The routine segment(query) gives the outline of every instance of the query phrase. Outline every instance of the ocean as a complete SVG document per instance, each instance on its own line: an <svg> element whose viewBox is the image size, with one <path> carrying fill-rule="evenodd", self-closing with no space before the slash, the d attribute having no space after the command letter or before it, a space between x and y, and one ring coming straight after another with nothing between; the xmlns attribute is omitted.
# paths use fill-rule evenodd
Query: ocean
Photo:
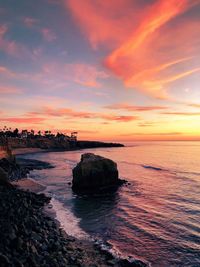
<svg viewBox="0 0 200 267"><path fill-rule="evenodd" d="M101 148L72 151L40 153L23 155L23 158L28 158L46 161L54 165L54 169L35 170L30 173L30 177L46 187L45 193L52 197L52 205L56 212L56 216L67 233L83 239L92 239L106 245L117 254L124 256L132 256L149 262L154 267L171 267L175 266L186 267L195 267L200 266L200 142L168 142L137 142L125 143L126 147L114 148ZM81 154L88 152L94 153L111 159L117 162L120 178L125 179L130 183L119 188L117 192L100 196L79 196L72 192L70 183L72 179L72 169L80 160Z"/></svg>

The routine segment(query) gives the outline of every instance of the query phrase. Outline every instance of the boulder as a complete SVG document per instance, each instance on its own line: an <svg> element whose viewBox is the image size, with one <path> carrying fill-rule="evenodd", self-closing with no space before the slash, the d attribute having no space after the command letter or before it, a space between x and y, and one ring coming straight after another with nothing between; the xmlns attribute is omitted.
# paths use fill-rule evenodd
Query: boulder
<svg viewBox="0 0 200 267"><path fill-rule="evenodd" d="M130 261L127 259L120 259L119 263L120 267L148 267L148 265L140 260L134 260Z"/></svg>
<svg viewBox="0 0 200 267"><path fill-rule="evenodd" d="M122 184L123 181L118 178L118 173L117 164L113 161L109 159L90 153L86 153L81 156L81 160L73 170L72 190L76 191L92 191L90 192L101 190L107 188L108 188Z"/></svg>
<svg viewBox="0 0 200 267"><path fill-rule="evenodd" d="M0 185L1 185L5 186L6 184L6 186L9 185L7 173L0 167Z"/></svg>

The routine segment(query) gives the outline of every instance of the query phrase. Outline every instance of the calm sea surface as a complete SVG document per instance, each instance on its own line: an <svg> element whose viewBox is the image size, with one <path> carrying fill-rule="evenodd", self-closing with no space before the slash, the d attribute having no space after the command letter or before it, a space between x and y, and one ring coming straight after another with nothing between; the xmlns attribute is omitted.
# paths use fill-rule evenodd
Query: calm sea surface
<svg viewBox="0 0 200 267"><path fill-rule="evenodd" d="M136 142L127 144L125 148L101 148L78 151L41 153L22 156L52 163L56 167L52 169L31 172L30 177L47 187L45 191L53 197L52 203L57 213L57 218L67 232L80 238L96 238L104 242L108 241L116 251L126 256L130 255L145 260L158 267L186 266L195 267L200 266L200 142ZM128 180L131 184L127 186L123 186L115 193L108 195L92 197L78 196L71 191L71 187L68 183L72 181L72 169L80 159L81 153L92 152L109 158L117 162L121 178Z"/></svg>

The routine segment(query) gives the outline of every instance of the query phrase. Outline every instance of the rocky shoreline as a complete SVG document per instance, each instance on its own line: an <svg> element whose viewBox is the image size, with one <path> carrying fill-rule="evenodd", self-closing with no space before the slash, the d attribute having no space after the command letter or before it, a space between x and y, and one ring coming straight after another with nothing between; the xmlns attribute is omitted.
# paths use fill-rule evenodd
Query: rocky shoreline
<svg viewBox="0 0 200 267"><path fill-rule="evenodd" d="M0 248L0 262L2 267L44 267L65 267L69 266L96 267L112 266L121 267L131 266L136 267L146 267L147 264L139 260L132 260L116 258L109 252L101 248L101 246L91 241L79 240L66 234L60 227L54 218L48 216L44 209L51 199L43 194L37 194L29 191L25 191L16 187L11 184L4 185L0 183L0 227L1 231ZM8 180L13 180L20 179L33 169L52 168L51 164L35 160L29 160L21 158L16 159L14 158L0 160L0 166L6 173L10 175Z"/></svg>
<svg viewBox="0 0 200 267"><path fill-rule="evenodd" d="M22 178L27 177L27 175L30 171L35 169L39 170L40 169L45 169L52 168L54 167L50 164L49 163L37 160L20 158L21 157L15 158L17 157L13 156L9 158L4 158L0 159L0 168L2 168L7 174L9 181L15 181Z"/></svg>
<svg viewBox="0 0 200 267"><path fill-rule="evenodd" d="M37 194L12 187L0 186L0 227L1 231L0 248L0 258L1 266L20 267L30 267L28 266L39 267L45 266L52 267L81 266L85 267L112 266L146 266L143 262L137 261L130 263L126 260L118 259L114 258L110 253L103 250L92 242L86 241L80 241L72 237L66 235L53 219L44 214L43 207L51 200L43 194Z"/></svg>

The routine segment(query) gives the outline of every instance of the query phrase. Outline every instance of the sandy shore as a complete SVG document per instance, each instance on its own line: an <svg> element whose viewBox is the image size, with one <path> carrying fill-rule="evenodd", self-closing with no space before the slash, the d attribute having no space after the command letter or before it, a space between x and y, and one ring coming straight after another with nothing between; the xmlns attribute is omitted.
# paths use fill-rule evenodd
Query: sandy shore
<svg viewBox="0 0 200 267"><path fill-rule="evenodd" d="M19 179L21 180L11 182L12 184L13 185L19 188L24 190L28 190L32 192L37 193L42 192L45 188L46 187L42 185L33 180L34 179L28 178L22 178L24 179Z"/></svg>
<svg viewBox="0 0 200 267"><path fill-rule="evenodd" d="M49 151L44 149L38 148L16 148L18 149L13 149L12 152L13 155L20 155L34 153L45 152Z"/></svg>

